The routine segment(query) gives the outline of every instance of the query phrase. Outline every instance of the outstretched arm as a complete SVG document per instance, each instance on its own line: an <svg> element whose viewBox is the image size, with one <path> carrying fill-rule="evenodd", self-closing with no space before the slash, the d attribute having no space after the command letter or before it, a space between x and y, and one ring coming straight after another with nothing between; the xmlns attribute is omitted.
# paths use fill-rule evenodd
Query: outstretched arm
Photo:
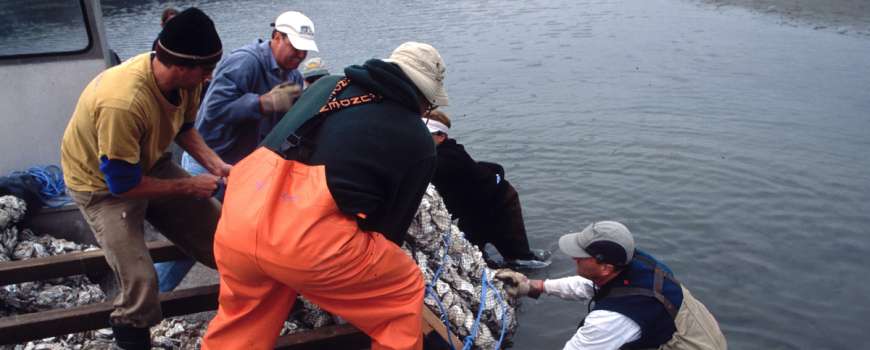
<svg viewBox="0 0 870 350"><path fill-rule="evenodd" d="M204 141L202 137L194 127L175 136L175 141L181 148L187 152L211 173L226 180L232 166L224 162Z"/></svg>

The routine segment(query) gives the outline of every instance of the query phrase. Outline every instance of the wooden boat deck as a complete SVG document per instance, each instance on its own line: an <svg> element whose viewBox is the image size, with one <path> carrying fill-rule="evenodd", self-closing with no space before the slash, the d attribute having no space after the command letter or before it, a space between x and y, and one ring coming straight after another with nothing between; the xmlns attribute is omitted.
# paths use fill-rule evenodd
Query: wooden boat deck
<svg viewBox="0 0 870 350"><path fill-rule="evenodd" d="M109 316L114 309L111 300L82 306L0 318L0 345L21 343L56 336L99 329L108 328ZM18 283L108 271L110 268L101 250L50 257L0 263L0 286ZM323 327L312 330L282 336L278 339L275 349L325 349L330 348L353 349L365 349L370 347L370 338L350 323ZM172 317L217 310L218 304L219 284L161 293L159 297L164 317ZM156 241L147 243L153 262L170 261L188 257L169 241ZM424 307L423 333L430 336L435 331L442 339L446 339L447 329L432 312ZM458 338L451 334L454 344L462 344Z"/></svg>

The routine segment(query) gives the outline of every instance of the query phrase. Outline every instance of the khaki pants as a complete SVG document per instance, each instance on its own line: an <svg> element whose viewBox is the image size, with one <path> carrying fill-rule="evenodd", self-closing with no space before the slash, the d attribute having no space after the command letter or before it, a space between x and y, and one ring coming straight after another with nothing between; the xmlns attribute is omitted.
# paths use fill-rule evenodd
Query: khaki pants
<svg viewBox="0 0 870 350"><path fill-rule="evenodd" d="M159 323L163 317L158 298L158 281L155 269L144 240L144 221L146 220L183 251L205 265L215 269L213 246L214 232L220 216L221 204L215 199L198 200L195 196L183 195L154 199L125 199L113 196L108 191L88 192L69 190L70 194L90 226L98 242L104 251L106 259L116 276L121 291L114 303L115 310L110 317L113 323L128 324L141 328L151 327ZM166 153L146 175L161 179L187 178L192 176L170 160Z"/></svg>
<svg viewBox="0 0 870 350"><path fill-rule="evenodd" d="M262 147L233 167L224 203L224 210L215 238L215 252L221 276L220 307L203 340L203 349L272 349L290 309L299 294L326 310L347 320L372 338L372 350L389 349L422 349L423 278L420 269L403 250L377 233L359 230L355 218L339 211L326 185L324 166L308 166L298 162L285 160Z"/></svg>
<svg viewBox="0 0 870 350"><path fill-rule="evenodd" d="M716 321L703 304L696 300L686 288L681 286L683 295L683 301L676 318L674 320L677 330L672 339L668 342L660 346L657 350L727 350L727 343Z"/></svg>

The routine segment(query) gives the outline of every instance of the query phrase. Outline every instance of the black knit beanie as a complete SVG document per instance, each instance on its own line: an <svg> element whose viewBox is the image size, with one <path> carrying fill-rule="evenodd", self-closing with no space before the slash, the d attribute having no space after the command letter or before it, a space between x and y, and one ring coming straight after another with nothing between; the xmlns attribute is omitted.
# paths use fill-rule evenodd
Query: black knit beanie
<svg viewBox="0 0 870 350"><path fill-rule="evenodd" d="M159 36L156 54L162 62L182 66L207 65L216 63L222 58L222 45L212 20L203 12L195 7L191 7L181 12L167 21Z"/></svg>

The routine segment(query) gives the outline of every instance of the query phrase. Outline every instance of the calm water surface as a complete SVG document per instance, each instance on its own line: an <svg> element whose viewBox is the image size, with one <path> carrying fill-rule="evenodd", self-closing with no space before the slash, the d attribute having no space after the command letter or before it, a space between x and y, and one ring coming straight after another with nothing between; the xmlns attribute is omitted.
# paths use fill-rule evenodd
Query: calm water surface
<svg viewBox="0 0 870 350"><path fill-rule="evenodd" d="M453 106L444 108L454 121L453 135L476 159L500 162L520 194L532 246L558 251L557 238L565 233L580 230L591 222L608 219L624 222L634 233L639 246L673 268L677 277L716 315L732 349L859 348L870 342L866 327L869 270L870 184L870 39L780 24L771 18L738 10L720 11L681 0L641 1L614 0L370 1L205 1L175 2L103 0L103 8L110 44L125 59L149 49L159 30L159 14L163 6L198 6L214 19L226 48L237 48L270 35L269 23L283 10L300 10L315 22L319 54L334 73L372 57L385 58L404 40L428 42L441 52L448 66L447 90ZM586 305L544 296L538 300L523 300L514 349L562 348L586 313ZM540 279L575 275L573 260L557 251L553 265L531 276Z"/></svg>

